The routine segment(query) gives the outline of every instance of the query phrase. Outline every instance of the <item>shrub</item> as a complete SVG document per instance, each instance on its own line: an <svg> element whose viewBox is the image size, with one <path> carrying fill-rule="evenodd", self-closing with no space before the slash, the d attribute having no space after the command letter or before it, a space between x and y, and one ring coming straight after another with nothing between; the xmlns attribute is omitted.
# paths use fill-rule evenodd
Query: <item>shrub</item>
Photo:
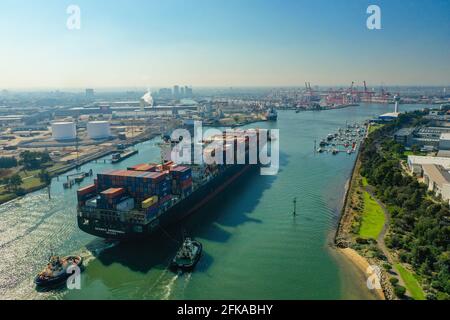
<svg viewBox="0 0 450 320"><path fill-rule="evenodd" d="M398 278L393 277L392 276L389 280L391 284L395 287L398 283L399 282Z"/></svg>
<svg viewBox="0 0 450 320"><path fill-rule="evenodd" d="M406 292L406 288L400 285L396 285L394 288L394 292L396 296L400 298L404 298Z"/></svg>
<svg viewBox="0 0 450 320"><path fill-rule="evenodd" d="M383 267L386 271L390 271L392 268L392 266L388 263L383 263Z"/></svg>
<svg viewBox="0 0 450 320"><path fill-rule="evenodd" d="M367 239L362 238L358 237L357 239L356 237L356 242L359 244L368 244L368 243Z"/></svg>

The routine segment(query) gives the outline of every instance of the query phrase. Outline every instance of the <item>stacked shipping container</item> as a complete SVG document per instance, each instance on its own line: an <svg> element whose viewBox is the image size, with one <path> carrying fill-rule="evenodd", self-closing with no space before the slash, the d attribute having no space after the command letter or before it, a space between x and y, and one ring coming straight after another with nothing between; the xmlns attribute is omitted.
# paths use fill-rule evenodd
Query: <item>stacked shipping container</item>
<svg viewBox="0 0 450 320"><path fill-rule="evenodd" d="M186 195L192 192L192 169L185 166L174 166L170 169L170 173L172 177L172 183L173 193L179 195Z"/></svg>
<svg viewBox="0 0 450 320"><path fill-rule="evenodd" d="M77 192L78 204L81 206L83 206L87 200L91 198L96 196L97 192L97 186L94 184L87 186L78 190Z"/></svg>
<svg viewBox="0 0 450 320"><path fill-rule="evenodd" d="M167 172L148 172L125 170L119 170L98 175L98 185L99 190L104 190L107 188L114 188L119 187L124 188L128 195L135 199L136 204L140 204L145 200L152 196L156 196L163 201L167 196L171 194L171 185L168 174Z"/></svg>

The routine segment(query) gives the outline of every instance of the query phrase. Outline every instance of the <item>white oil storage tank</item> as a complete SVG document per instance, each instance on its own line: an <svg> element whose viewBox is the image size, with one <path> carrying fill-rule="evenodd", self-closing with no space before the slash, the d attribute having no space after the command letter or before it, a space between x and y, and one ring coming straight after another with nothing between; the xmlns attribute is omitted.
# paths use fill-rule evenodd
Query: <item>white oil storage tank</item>
<svg viewBox="0 0 450 320"><path fill-rule="evenodd" d="M111 135L109 122L105 121L92 121L87 123L87 130L89 138L94 139L100 139L109 138Z"/></svg>
<svg viewBox="0 0 450 320"><path fill-rule="evenodd" d="M52 132L52 138L55 140L72 140L76 139L76 126L74 122L55 122L51 124Z"/></svg>

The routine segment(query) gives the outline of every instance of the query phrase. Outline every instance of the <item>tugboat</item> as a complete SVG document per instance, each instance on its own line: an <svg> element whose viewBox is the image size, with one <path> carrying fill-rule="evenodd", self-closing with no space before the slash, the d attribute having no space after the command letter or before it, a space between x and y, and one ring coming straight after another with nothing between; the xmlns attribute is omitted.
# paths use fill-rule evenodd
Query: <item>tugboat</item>
<svg viewBox="0 0 450 320"><path fill-rule="evenodd" d="M172 261L170 265L170 269L174 271L180 270L185 271L192 271L195 266L198 262L201 256L202 250L202 246L200 242L186 238L181 247Z"/></svg>
<svg viewBox="0 0 450 320"><path fill-rule="evenodd" d="M49 262L45 269L37 275L34 281L38 287L48 287L57 285L61 284L71 276L71 273L66 272L70 266L74 265L81 268L82 266L82 258L79 256L69 256L62 258L58 256L52 256L49 258Z"/></svg>

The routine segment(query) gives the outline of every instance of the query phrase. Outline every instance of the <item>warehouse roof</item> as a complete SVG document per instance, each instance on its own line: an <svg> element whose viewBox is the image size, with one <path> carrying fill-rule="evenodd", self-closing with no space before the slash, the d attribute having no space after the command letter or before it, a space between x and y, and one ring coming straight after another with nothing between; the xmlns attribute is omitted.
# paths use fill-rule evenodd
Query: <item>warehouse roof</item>
<svg viewBox="0 0 450 320"><path fill-rule="evenodd" d="M450 176L449 172L445 170L442 166L431 164L427 164L422 166L423 167L424 175L428 176L429 179L435 183L441 188L442 188L444 184L450 184Z"/></svg>
<svg viewBox="0 0 450 320"><path fill-rule="evenodd" d="M442 133L440 136L440 140L450 140L450 133L446 132L448 133Z"/></svg>
<svg viewBox="0 0 450 320"><path fill-rule="evenodd" d="M412 164L422 165L431 164L440 165L447 169L448 168L450 168L450 158L442 157L422 156L408 156L408 164L414 165Z"/></svg>
<svg viewBox="0 0 450 320"><path fill-rule="evenodd" d="M414 127L410 127L408 128L403 128L398 130L395 134L395 136L408 136L414 133L415 129Z"/></svg>
<svg viewBox="0 0 450 320"><path fill-rule="evenodd" d="M450 150L439 150L438 154L436 155L439 157L441 157L450 158Z"/></svg>

